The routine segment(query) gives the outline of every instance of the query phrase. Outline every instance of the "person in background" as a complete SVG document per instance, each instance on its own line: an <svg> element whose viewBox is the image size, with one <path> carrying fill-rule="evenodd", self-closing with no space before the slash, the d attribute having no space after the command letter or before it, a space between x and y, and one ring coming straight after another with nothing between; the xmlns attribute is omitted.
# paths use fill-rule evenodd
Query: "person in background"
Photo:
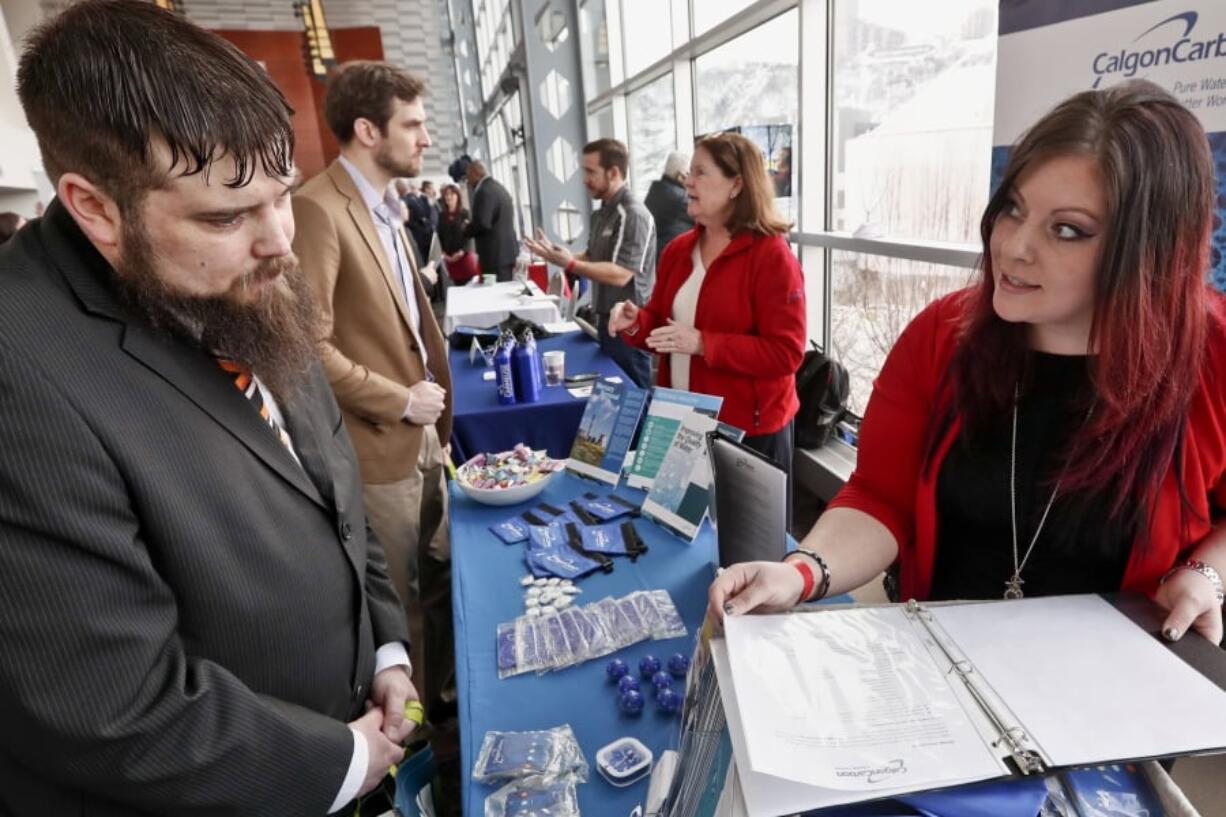
<svg viewBox="0 0 1226 817"><path fill-rule="evenodd" d="M4 243L17 233L27 222L25 218L14 212L5 212L0 214L0 244Z"/></svg>
<svg viewBox="0 0 1226 817"><path fill-rule="evenodd" d="M982 274L976 285L937 300L918 315L898 338L878 377L863 420L856 471L787 563L736 564L712 584L708 598L714 615L786 608L799 600L856 589L896 562L900 599L975 599L1125 591L1145 592L1167 611L1162 633L1174 641L1192 628L1216 644L1222 639L1222 572L1226 567L1226 300L1206 285L1215 202L1214 164L1204 132L1194 115L1154 83L1135 81L1074 95L1042 118L1018 142L981 219Z"/></svg>
<svg viewBox="0 0 1226 817"><path fill-rule="evenodd" d="M479 263L475 253L472 249L472 241L465 236L470 218L468 210L463 207L460 188L454 184L446 184L442 189L438 234L447 274L453 284L463 285L480 275Z"/></svg>
<svg viewBox="0 0 1226 817"><path fill-rule="evenodd" d="M417 698L407 671L407 626L378 541L367 525L354 451L317 358L318 312L290 245L296 231L289 198L295 181L293 113L263 67L218 36L144 0L94 0L70 5L28 35L17 73L18 96L56 193L44 216L0 248L0 638L0 815L256 815L290 817L337 812L374 787L403 756L400 744L413 729L404 705Z"/></svg>
<svg viewBox="0 0 1226 817"><path fill-rule="evenodd" d="M432 180L424 180L421 185L421 195L428 205L430 216L430 221L433 229L437 231L439 219L439 204L438 193Z"/></svg>
<svg viewBox="0 0 1226 817"><path fill-rule="evenodd" d="M416 258L422 265L428 261L430 254L430 248L435 232L436 223L432 217L431 203L422 193L416 183L397 179L396 188L407 211L405 227L413 241L416 252Z"/></svg>
<svg viewBox="0 0 1226 817"><path fill-rule="evenodd" d="M794 375L803 359L807 335L804 280L801 268L787 241L788 223L775 211L773 188L759 147L742 135L722 133L705 137L697 142L686 183L689 213L697 226L670 243L661 259L659 279L651 300L641 307L628 299L613 307L608 331L660 355L658 383L665 386L723 397L720 419L745 431L745 442L792 474L793 420L799 406Z"/></svg>
<svg viewBox="0 0 1226 817"><path fill-rule="evenodd" d="M792 150L790 146L783 146L776 152L776 168L771 174L774 187L775 195L782 198L790 197L792 188Z"/></svg>
<svg viewBox="0 0 1226 817"><path fill-rule="evenodd" d="M662 177L652 182L643 203L651 214L656 227L657 270L659 259L668 244L678 236L694 227L694 221L688 214L688 199L684 185L690 160L685 154L675 151L668 153Z"/></svg>
<svg viewBox="0 0 1226 817"><path fill-rule="evenodd" d="M431 142L425 122L424 85L413 76L386 62L355 61L342 64L330 75L324 99L324 115L340 146L340 157L293 195L293 209L299 228L294 245L322 310L321 358L358 454L367 516L387 555L390 574L403 600L412 638L412 669L423 691L428 712L438 713L453 663L450 602L450 547L444 470L452 416L451 377L445 343L427 298L410 243L399 223L398 200L390 185L395 177L416 176Z"/></svg>
<svg viewBox="0 0 1226 817"><path fill-rule="evenodd" d="M504 186L489 176L481 161L472 161L466 171L470 191L471 217L464 236L475 239L476 250L482 274L493 274L498 282L511 281L519 249L515 225L515 207L511 196Z"/></svg>
<svg viewBox="0 0 1226 817"><path fill-rule="evenodd" d="M574 256L569 249L548 240L541 229L535 239L526 239L525 244L533 253L564 269L566 273L590 279L593 285L592 306L596 316L598 337L603 351L620 366L637 386L647 389L651 384L650 356L610 333L610 312L620 300L633 304L645 304L652 295L656 277L656 247L655 224L650 213L635 197L626 182L628 155L625 145L619 141L605 138L584 145L582 160L585 187L592 197L601 201L601 207L591 215L587 250Z"/></svg>

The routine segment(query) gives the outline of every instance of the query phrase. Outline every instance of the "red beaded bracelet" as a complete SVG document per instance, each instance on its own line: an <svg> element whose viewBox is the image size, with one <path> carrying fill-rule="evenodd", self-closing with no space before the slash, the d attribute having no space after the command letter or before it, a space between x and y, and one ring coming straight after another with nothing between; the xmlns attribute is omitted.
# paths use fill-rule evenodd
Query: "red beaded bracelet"
<svg viewBox="0 0 1226 817"><path fill-rule="evenodd" d="M797 560L788 562L796 568L801 575L803 580L802 591L797 603L802 603L808 600L812 593L816 584L816 580L812 567L805 561Z"/></svg>
<svg viewBox="0 0 1226 817"><path fill-rule="evenodd" d="M575 267L577 263L577 259L573 257L568 261L565 267L565 272L569 274L573 273Z"/></svg>

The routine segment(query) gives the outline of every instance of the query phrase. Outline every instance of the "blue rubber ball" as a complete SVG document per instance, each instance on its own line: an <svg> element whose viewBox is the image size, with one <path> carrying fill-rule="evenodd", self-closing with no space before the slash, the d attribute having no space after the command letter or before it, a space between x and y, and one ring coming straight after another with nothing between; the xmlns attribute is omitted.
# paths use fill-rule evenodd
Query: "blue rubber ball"
<svg viewBox="0 0 1226 817"><path fill-rule="evenodd" d="M611 680L616 681L629 673L629 668L625 662L619 659L612 659L606 666L606 671L607 675Z"/></svg>
<svg viewBox="0 0 1226 817"><path fill-rule="evenodd" d="M678 678L682 677L687 673L690 663L689 658L680 653L675 653L668 659L668 668L670 673Z"/></svg>
<svg viewBox="0 0 1226 817"><path fill-rule="evenodd" d="M681 708L683 701L683 697L675 690L670 687L666 687L658 689L656 697L657 703L662 710L667 713L675 713Z"/></svg>
<svg viewBox="0 0 1226 817"><path fill-rule="evenodd" d="M656 657L650 654L643 657L639 662L639 667L640 673L644 679L650 678L661 669L661 661Z"/></svg>
<svg viewBox="0 0 1226 817"><path fill-rule="evenodd" d="M644 707L644 699L641 693L635 690L630 690L622 693L619 697L619 706L623 712L633 715L640 714Z"/></svg>
<svg viewBox="0 0 1226 817"><path fill-rule="evenodd" d="M664 670L655 672L651 679L653 687L657 690L665 688L671 688L673 681L672 676Z"/></svg>
<svg viewBox="0 0 1226 817"><path fill-rule="evenodd" d="M641 689L639 679L627 674L618 679L617 684L619 692L624 693L628 691L638 691Z"/></svg>

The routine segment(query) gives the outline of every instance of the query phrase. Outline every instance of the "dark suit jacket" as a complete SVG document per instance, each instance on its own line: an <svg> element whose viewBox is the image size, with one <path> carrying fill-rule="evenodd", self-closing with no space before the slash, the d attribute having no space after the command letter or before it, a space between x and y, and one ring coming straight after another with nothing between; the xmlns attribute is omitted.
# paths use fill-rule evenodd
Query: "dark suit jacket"
<svg viewBox="0 0 1226 817"><path fill-rule="evenodd" d="M515 264L519 251L519 243L516 236L514 202L505 187L491 177L487 176L472 197L471 218L466 234L475 239L476 250L481 268L484 273L492 273Z"/></svg>
<svg viewBox="0 0 1226 817"><path fill-rule="evenodd" d="M674 239L694 226L694 221L687 213L688 196L683 185L671 177L664 176L651 183L644 204L652 216L656 226L656 244L657 264L666 246Z"/></svg>
<svg viewBox="0 0 1226 817"><path fill-rule="evenodd" d="M321 815L335 797L352 756L353 738L345 723L361 712L370 687L377 644L408 639L401 606L386 575L384 555L365 523L357 462L327 382L316 364L297 397L280 401L302 467L289 455L230 378L199 348L154 332L119 305L108 284L112 271L57 201L39 223L0 249L0 616L0 815Z"/></svg>
<svg viewBox="0 0 1226 817"><path fill-rule="evenodd" d="M409 212L409 219L406 223L406 229L411 236L418 250L418 259L428 259L433 236L437 227L437 214L433 212L431 202L424 194L407 194L402 199Z"/></svg>

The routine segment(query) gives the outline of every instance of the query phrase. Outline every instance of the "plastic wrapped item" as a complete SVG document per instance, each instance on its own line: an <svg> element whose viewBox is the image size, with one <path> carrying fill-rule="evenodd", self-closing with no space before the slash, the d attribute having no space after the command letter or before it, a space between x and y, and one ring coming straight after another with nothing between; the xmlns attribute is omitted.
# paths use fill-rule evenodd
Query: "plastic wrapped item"
<svg viewBox="0 0 1226 817"><path fill-rule="evenodd" d="M1072 769L1061 772L1059 778L1072 805L1068 813L1079 817L1151 817L1165 813L1157 794L1137 764L1117 764L1108 766ZM1049 801L1053 800L1049 786Z"/></svg>
<svg viewBox="0 0 1226 817"><path fill-rule="evenodd" d="M655 609L660 618L660 624L658 629L652 631L652 639L661 640L686 636L688 632L683 620L667 590L644 591L654 602Z"/></svg>
<svg viewBox="0 0 1226 817"><path fill-rule="evenodd" d="M568 638L560 614L555 613L550 615L543 615L538 622L538 627L543 627L545 634L545 665L537 670L541 672L571 666L585 660L585 656L575 650Z"/></svg>
<svg viewBox="0 0 1226 817"><path fill-rule="evenodd" d="M648 593L643 591L636 591L625 597L622 602L630 602L634 607L642 623L644 629L652 638L656 638L656 633L665 631L662 615L658 610L655 599Z"/></svg>
<svg viewBox="0 0 1226 817"><path fill-rule="evenodd" d="M581 782L587 781L588 766L571 727L566 724L548 730L521 732L486 732L472 774L474 780L487 783L510 779L535 778L539 783L562 779Z"/></svg>
<svg viewBox="0 0 1226 817"><path fill-rule="evenodd" d="M509 783L488 796L485 802L484 817L576 817L580 815L574 780L570 779L548 781L535 778L527 778Z"/></svg>
<svg viewBox="0 0 1226 817"><path fill-rule="evenodd" d="M528 672L543 672L562 669L613 653L622 648L652 638L671 638L686 635L686 629L666 591L638 591L620 599L608 597L581 607L572 607L568 587L562 584L540 586L533 584L525 592L539 594L525 600L529 607L524 616L498 626L496 634L496 658L499 677L504 678Z"/></svg>
<svg viewBox="0 0 1226 817"><path fill-rule="evenodd" d="M540 619L525 616L515 620L516 662L516 674L526 672L537 671L548 667L546 656L545 635L544 629L540 624Z"/></svg>
<svg viewBox="0 0 1226 817"><path fill-rule="evenodd" d="M500 623L497 628L496 649L498 674L500 679L518 674L516 629L517 621Z"/></svg>
<svg viewBox="0 0 1226 817"><path fill-rule="evenodd" d="M649 774L652 767L653 755L650 749L634 737L622 737L599 749L596 754L596 764L601 774L610 784L620 787L628 786Z"/></svg>

